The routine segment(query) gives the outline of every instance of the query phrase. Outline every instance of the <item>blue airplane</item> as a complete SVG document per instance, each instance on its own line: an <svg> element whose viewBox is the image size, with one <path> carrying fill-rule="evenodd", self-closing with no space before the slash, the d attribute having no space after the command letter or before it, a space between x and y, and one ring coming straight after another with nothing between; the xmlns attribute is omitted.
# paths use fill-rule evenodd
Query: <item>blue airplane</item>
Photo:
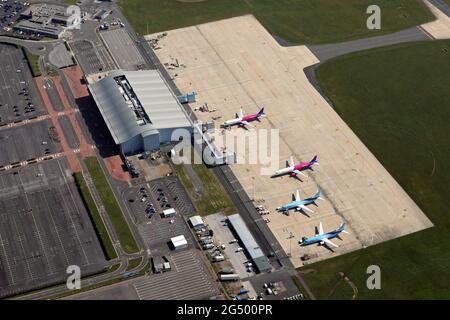
<svg viewBox="0 0 450 320"><path fill-rule="evenodd" d="M326 245L336 247L338 247L338 245L329 240L336 237L340 239L339 234L341 233L345 233L349 234L344 229L346 225L347 224L343 223L335 230L327 233L324 233L323 231L322 223L320 221L318 231L316 227L316 235L308 238L304 237L298 243L302 246L312 245L310 244L318 243L321 245Z"/></svg>
<svg viewBox="0 0 450 320"><path fill-rule="evenodd" d="M296 190L296 194L294 195L293 196L293 201L289 203L285 204L275 210L282 212L287 213L289 210L294 209L297 211L308 211L312 213L314 213L314 211L305 206L312 204L316 204L315 201L318 200L323 200L320 196L320 190L319 190L312 196L308 198L302 200L299 194L299 190Z"/></svg>

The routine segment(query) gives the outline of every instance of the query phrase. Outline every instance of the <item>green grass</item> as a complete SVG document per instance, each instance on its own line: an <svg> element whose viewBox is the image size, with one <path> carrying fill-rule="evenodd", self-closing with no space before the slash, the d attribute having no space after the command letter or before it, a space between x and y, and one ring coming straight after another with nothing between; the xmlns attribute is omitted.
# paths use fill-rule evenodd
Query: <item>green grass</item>
<svg viewBox="0 0 450 320"><path fill-rule="evenodd" d="M185 3L174 0L120 0L120 7L136 31L141 34L146 34L164 31L246 14L252 14L272 33L294 43L314 43L335 42L384 34L403 29L433 20L433 16L421 0L344 0L338 1L322 0L211 0L195 3ZM374 31L366 29L366 21L369 15L365 11L369 5L380 5L382 17L381 30Z"/></svg>
<svg viewBox="0 0 450 320"><path fill-rule="evenodd" d="M450 201L449 193L450 179L450 89L450 41L435 41L399 45L347 55L328 61L317 69L317 78L326 95L331 99L335 109L432 221L436 227L306 267L300 270L314 269L318 272L303 275L318 298L350 298L353 291L345 282L340 283L338 272L344 272L359 289L359 298L408 299L450 299ZM366 289L367 267L373 264L380 265L382 290L371 290Z"/></svg>
<svg viewBox="0 0 450 320"><path fill-rule="evenodd" d="M128 260L128 265L126 269L126 271L130 271L136 268L141 262L142 261L142 257L138 257L138 258Z"/></svg>
<svg viewBox="0 0 450 320"><path fill-rule="evenodd" d="M113 272L119 269L121 265L121 263L119 263L112 265L108 270L108 272L112 273Z"/></svg>
<svg viewBox="0 0 450 320"><path fill-rule="evenodd" d="M106 257L108 259L112 259L117 258L117 254L114 248L106 228L101 217L96 204L89 190L82 173L78 172L79 173L74 173L74 178L79 191L92 220L97 234L100 238L103 247L105 251Z"/></svg>
<svg viewBox="0 0 450 320"><path fill-rule="evenodd" d="M177 172L180 179L193 200L199 215L204 216L220 212L224 213L226 215L232 214L237 212L236 207L220 182L211 170L207 168L204 164L195 164L192 166L202 182L202 195L198 198L195 197L195 190L193 185L186 173L182 165L176 165Z"/></svg>
<svg viewBox="0 0 450 320"><path fill-rule="evenodd" d="M300 281L298 277L297 276L293 276L291 277L293 281L297 287L299 291L299 292L303 294L305 298L309 298L307 294L306 295L306 291Z"/></svg>
<svg viewBox="0 0 450 320"><path fill-rule="evenodd" d="M138 247L127 223L115 196L104 174L103 170L96 157L85 158L85 162L104 206L110 218L112 224L118 236L120 242L125 252L132 253L139 251Z"/></svg>
<svg viewBox="0 0 450 320"><path fill-rule="evenodd" d="M39 65L39 55L32 54L27 48L23 47L22 48L22 49L27 60L32 73L33 77L36 77L41 75L41 73Z"/></svg>

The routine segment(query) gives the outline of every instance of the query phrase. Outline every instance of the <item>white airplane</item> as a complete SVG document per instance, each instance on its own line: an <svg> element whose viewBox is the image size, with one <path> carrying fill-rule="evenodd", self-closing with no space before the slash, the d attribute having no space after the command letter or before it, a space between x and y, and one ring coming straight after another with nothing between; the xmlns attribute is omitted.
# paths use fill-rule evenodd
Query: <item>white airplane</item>
<svg viewBox="0 0 450 320"><path fill-rule="evenodd" d="M297 177L297 175L301 175L305 177L308 177L303 173L300 171L308 169L312 170L312 166L314 165L318 165L317 159L317 155L315 155L312 159L311 161L306 162L294 163L293 157L291 155L290 161L286 160L286 168L281 169L277 170L273 176L274 177L289 174L293 177Z"/></svg>
<svg viewBox="0 0 450 320"><path fill-rule="evenodd" d="M246 115L243 114L243 110L241 107L239 115L236 112L236 118L234 119L229 120L225 121L222 125L223 128L229 127L235 125L246 128L246 126L253 127L255 127L248 122L250 122L255 120L260 121L259 118L262 117L266 117L265 113L264 112L264 108L263 108L257 113Z"/></svg>

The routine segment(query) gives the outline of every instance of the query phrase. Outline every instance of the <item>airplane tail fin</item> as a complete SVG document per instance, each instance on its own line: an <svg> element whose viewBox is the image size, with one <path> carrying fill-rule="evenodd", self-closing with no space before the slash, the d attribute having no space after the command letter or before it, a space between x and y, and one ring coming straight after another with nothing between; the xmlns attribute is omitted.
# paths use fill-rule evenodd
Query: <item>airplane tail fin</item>
<svg viewBox="0 0 450 320"><path fill-rule="evenodd" d="M264 111L264 107L262 108L261 109L257 114L259 116L265 115Z"/></svg>
<svg viewBox="0 0 450 320"><path fill-rule="evenodd" d="M318 164L317 157L317 155L315 155L310 162L310 165L317 164Z"/></svg>
<svg viewBox="0 0 450 320"><path fill-rule="evenodd" d="M320 200L323 200L323 198L321 198L321 194L320 190L317 190L317 191L314 197L315 197Z"/></svg>
<svg viewBox="0 0 450 320"><path fill-rule="evenodd" d="M341 232L348 233L348 232L344 230L346 225L346 223L342 223L336 231L340 233Z"/></svg>

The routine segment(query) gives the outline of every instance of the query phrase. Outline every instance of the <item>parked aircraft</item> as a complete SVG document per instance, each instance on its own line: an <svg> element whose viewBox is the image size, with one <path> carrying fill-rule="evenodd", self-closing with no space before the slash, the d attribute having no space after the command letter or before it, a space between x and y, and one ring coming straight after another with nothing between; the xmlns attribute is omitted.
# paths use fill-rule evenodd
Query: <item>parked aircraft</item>
<svg viewBox="0 0 450 320"><path fill-rule="evenodd" d="M307 176L305 174L300 171L308 169L312 170L312 166L314 165L318 165L317 159L317 155L316 155L308 162L302 162L295 164L292 156L291 155L290 161L286 159L286 168L281 169L277 170L273 176L274 177L280 176L288 174L293 177L297 177L297 175L301 175L305 177Z"/></svg>
<svg viewBox="0 0 450 320"><path fill-rule="evenodd" d="M319 229L316 228L316 235L311 237L303 237L299 242L299 244L303 246L310 245L316 243L320 243L318 244L323 245L337 247L339 246L329 240L336 237L342 240L339 236L340 233L345 233L349 234L344 229L346 225L347 224L343 223L335 230L327 233L324 233L322 224L320 221L319 228Z"/></svg>
<svg viewBox="0 0 450 320"><path fill-rule="evenodd" d="M294 195L293 196L293 201L289 203L285 204L280 207L276 209L281 212L287 213L289 210L294 209L297 211L307 211L313 213L314 213L314 211L305 206L312 204L316 204L315 201L318 200L323 200L320 196L320 190L319 190L312 196L308 198L302 200L299 195L299 190L296 190L296 194Z"/></svg>
<svg viewBox="0 0 450 320"><path fill-rule="evenodd" d="M266 115L264 112L264 108L261 109L258 113L246 115L243 114L243 110L241 107L239 115L236 112L236 118L234 119L225 121L222 125L223 129L224 128L230 127L234 125L238 125L245 128L248 126L251 127L255 127L248 122L250 122L255 120L260 121L259 118L262 117L266 117Z"/></svg>

